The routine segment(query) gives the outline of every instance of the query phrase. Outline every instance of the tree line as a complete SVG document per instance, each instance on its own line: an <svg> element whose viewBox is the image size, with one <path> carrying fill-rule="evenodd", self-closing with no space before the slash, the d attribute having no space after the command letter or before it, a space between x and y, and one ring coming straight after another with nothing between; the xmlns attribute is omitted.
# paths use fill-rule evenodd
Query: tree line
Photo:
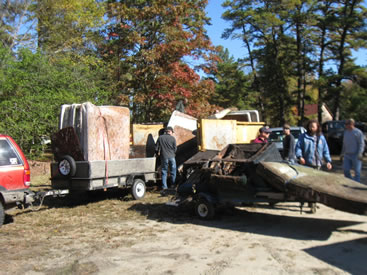
<svg viewBox="0 0 367 275"><path fill-rule="evenodd" d="M56 131L60 105L88 101L100 105L119 105L129 107L133 123L166 121L180 100L185 102L185 112L196 117L204 117L220 108L259 109L267 123L276 126L286 121L300 125L305 120L304 107L306 103L328 104L336 118L350 116L366 121L366 69L353 63L352 52L365 47L366 27L364 1L302 1L298 0L262 1L227 0L223 2L222 17L232 25L223 33L223 37L229 39L240 39L244 44L243 58L235 60L227 50L212 44L204 28L211 22L205 11L208 0L0 0L0 132L12 135L27 153L36 155L42 151L41 138Z"/></svg>
<svg viewBox="0 0 367 275"><path fill-rule="evenodd" d="M305 120L304 108L306 103L318 103L318 118L321 122L321 107L324 102L331 110L335 120L352 116L366 122L366 68L357 66L353 57L353 52L366 47L366 10L364 1L358 0L330 0L324 1L308 0L266 1L226 0L222 6L226 9L222 17L232 25L223 33L223 37L229 39L240 39L243 43L245 51L238 65L246 68L249 72L249 86L257 97L257 105L268 120L281 124L293 119L293 123L302 124Z"/></svg>

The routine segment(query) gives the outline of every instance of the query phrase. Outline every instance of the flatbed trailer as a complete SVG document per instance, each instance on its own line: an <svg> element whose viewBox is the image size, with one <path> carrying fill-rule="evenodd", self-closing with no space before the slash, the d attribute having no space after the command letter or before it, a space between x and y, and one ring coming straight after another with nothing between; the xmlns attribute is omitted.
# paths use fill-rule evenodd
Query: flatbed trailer
<svg viewBox="0 0 367 275"><path fill-rule="evenodd" d="M363 215L367 215L367 187L363 185L345 178L344 176L299 165L290 165L282 160L275 144L231 144L220 151L212 151L200 152L184 163L183 175L184 179L178 187L175 197L168 204L176 206L192 201L195 205L195 211L200 218L207 219L214 217L216 208L226 206L243 206L255 204L261 202L266 202L271 206L281 202L299 202L301 211L306 202L312 213L316 213L316 203L321 203L342 211Z"/></svg>
<svg viewBox="0 0 367 275"><path fill-rule="evenodd" d="M142 199L145 194L147 182L155 182L156 178L156 174L155 170L156 160L154 157L150 158L143 158L116 160L76 161L70 156L64 156L57 162L51 163L51 184L53 189L60 190L69 190L70 192L81 191L91 191L112 188L131 188L131 193L135 199Z"/></svg>

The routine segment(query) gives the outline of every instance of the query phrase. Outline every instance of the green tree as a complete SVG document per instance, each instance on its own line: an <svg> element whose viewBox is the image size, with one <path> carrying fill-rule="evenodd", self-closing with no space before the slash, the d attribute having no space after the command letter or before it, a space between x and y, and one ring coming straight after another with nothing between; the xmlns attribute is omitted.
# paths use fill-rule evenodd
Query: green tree
<svg viewBox="0 0 367 275"><path fill-rule="evenodd" d="M34 17L37 19L37 41L39 49L50 54L55 54L63 52L70 53L77 55L81 55L91 48L95 48L96 32L104 23L103 17L105 13L104 4L94 0L60 0L56 1L50 0L38 0L30 7Z"/></svg>
<svg viewBox="0 0 367 275"><path fill-rule="evenodd" d="M30 29L32 28L32 16L29 9L33 2L33 0L2 0L0 3L0 46L12 49L21 45L24 46L31 40L31 33Z"/></svg>
<svg viewBox="0 0 367 275"><path fill-rule="evenodd" d="M0 57L3 61L0 72L0 132L11 135L25 151L29 156L38 155L41 151L41 136L48 136L52 133L57 130L59 109L61 104L74 103L89 101L101 104L105 103L105 92L103 88L103 82L99 76L104 74L97 68L92 69L84 64L75 65L73 61L64 59L57 63L50 62L49 58L39 53L33 53L26 49L19 51L16 59L8 49L0 48Z"/></svg>
<svg viewBox="0 0 367 275"><path fill-rule="evenodd" d="M127 105L132 109L134 121L150 121L167 119L174 108L178 100L185 98L188 99L187 112L194 115L204 115L210 111L211 107L207 100L214 91L214 84L209 80L201 80L195 71L182 61L184 57L190 57L196 59L202 58L205 63L201 69L206 69L213 64L209 61L213 58L213 48L204 28L209 19L205 15L206 0L180 0L176 1L160 0L138 1L133 0L121 1L112 0L107 2L109 24L105 34L106 38L105 43L101 49L101 54L109 65L110 71L109 81L113 84L113 90L118 104Z"/></svg>
<svg viewBox="0 0 367 275"><path fill-rule="evenodd" d="M333 90L332 101L333 105L332 107L334 118L339 120L341 100L341 97L344 90L343 81L347 79L351 79L353 73L350 69L355 67L352 57L352 50L367 46L366 41L367 33L365 29L366 27L366 19L367 11L363 4L363 0L340 0L335 8L335 15L336 19L334 24L335 30L332 36L333 41L331 48L337 64L337 73L334 78L332 84L336 86Z"/></svg>
<svg viewBox="0 0 367 275"><path fill-rule="evenodd" d="M292 72L294 57L294 41L291 37L287 36L287 31L290 27L290 23L286 21L288 12L295 5L290 1L285 1L280 3L272 1L251 1L237 0L231 1L227 0L222 5L229 9L223 14L223 18L232 22L231 28L227 29L224 33L225 37L241 37L244 42L248 52L248 58L244 60L251 62L244 65L250 65L254 76L254 86L261 95L260 100L264 110L263 117L277 124L282 124L285 120L286 114L291 105L290 90L288 79L292 76Z"/></svg>
<svg viewBox="0 0 367 275"><path fill-rule="evenodd" d="M252 69L253 85L260 95L259 107L263 112L263 117L268 118L273 122L280 123L287 117L295 103L300 124L304 119L304 107L305 103L319 102L319 118L321 118L321 105L325 102L333 107L334 117L338 118L341 99L345 90L344 81L349 80L353 81L357 69L351 56L352 50L366 47L366 15L363 1L353 0L327 0L323 1L305 0L269 1L227 0L222 4L226 9L222 16L232 24L222 35L226 38L237 38L242 40L247 51L244 55L244 65ZM318 98L313 97L314 87L318 87ZM335 68L329 64L336 64Z"/></svg>
<svg viewBox="0 0 367 275"><path fill-rule="evenodd" d="M210 102L221 107L226 108L235 107L240 110L249 109L253 109L256 104L254 98L254 93L251 89L251 81L248 76L246 76L238 62L234 61L234 58L229 56L229 52L228 49L220 51L219 56L221 60L217 65L217 70L213 74L213 78L216 83L215 93L212 98Z"/></svg>

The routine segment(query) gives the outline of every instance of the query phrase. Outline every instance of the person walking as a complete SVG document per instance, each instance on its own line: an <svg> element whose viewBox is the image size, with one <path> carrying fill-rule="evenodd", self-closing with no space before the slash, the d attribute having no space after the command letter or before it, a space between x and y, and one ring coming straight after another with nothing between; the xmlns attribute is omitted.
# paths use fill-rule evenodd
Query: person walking
<svg viewBox="0 0 367 275"><path fill-rule="evenodd" d="M320 125L317 120L310 120L307 125L307 132L300 135L296 145L295 152L300 164L315 168L320 169L322 165L324 159L326 162L326 166L328 170L332 169L331 159L328 146L325 138L322 134Z"/></svg>
<svg viewBox="0 0 367 275"><path fill-rule="evenodd" d="M283 159L290 163L290 164L294 164L295 160L295 139L290 130L290 125L288 124L284 124L283 128L283 132L285 136L283 140Z"/></svg>
<svg viewBox="0 0 367 275"><path fill-rule="evenodd" d="M264 126L259 129L259 135L256 139L251 142L253 143L268 143L268 139L271 132L270 128L268 126Z"/></svg>
<svg viewBox="0 0 367 275"><path fill-rule="evenodd" d="M363 155L365 143L364 138L362 131L355 127L355 123L354 119L348 119L345 124L345 129L343 139L343 143L341 155L341 159L343 159L343 168L345 177L352 179L360 183L360 177L362 165ZM350 172L353 168L354 172L354 177L352 177Z"/></svg>
<svg viewBox="0 0 367 275"><path fill-rule="evenodd" d="M167 179L168 169L169 167L172 184L175 187L176 171L176 165L175 154L177 150L176 141L175 137L172 134L174 133L173 128L169 126L166 129L163 135L159 136L157 141L155 150L157 155L160 155L162 172L162 187L163 189L161 194L164 195L168 187L167 184Z"/></svg>

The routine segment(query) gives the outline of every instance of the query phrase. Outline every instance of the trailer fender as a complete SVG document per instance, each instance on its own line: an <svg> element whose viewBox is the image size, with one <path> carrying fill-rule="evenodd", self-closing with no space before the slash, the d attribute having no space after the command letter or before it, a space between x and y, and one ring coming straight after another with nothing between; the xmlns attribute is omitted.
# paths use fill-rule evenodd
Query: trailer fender
<svg viewBox="0 0 367 275"><path fill-rule="evenodd" d="M126 184L127 186L131 186L133 185L135 180L138 179L140 179L144 181L145 183L146 181L145 175L141 174L132 174L128 176L126 180Z"/></svg>
<svg viewBox="0 0 367 275"><path fill-rule="evenodd" d="M202 192L201 192L196 195L196 200L204 199L213 204L216 204L220 201L217 198L210 194Z"/></svg>

